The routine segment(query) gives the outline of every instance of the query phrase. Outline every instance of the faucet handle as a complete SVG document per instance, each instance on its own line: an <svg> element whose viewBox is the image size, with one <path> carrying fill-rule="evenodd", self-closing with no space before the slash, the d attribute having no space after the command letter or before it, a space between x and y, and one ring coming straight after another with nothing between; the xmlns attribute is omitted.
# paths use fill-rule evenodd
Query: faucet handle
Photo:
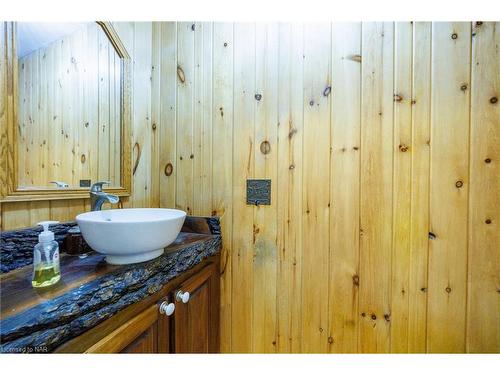
<svg viewBox="0 0 500 375"><path fill-rule="evenodd" d="M100 192L102 191L102 187L104 184L108 185L112 183L108 181L101 181L99 182L95 182L91 187L90 192Z"/></svg>

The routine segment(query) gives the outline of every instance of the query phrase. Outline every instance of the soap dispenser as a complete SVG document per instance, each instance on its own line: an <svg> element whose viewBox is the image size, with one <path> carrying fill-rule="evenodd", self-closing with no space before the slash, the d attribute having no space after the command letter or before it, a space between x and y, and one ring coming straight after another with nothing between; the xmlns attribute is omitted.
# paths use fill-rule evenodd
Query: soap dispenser
<svg viewBox="0 0 500 375"><path fill-rule="evenodd" d="M60 279L59 249L58 242L54 240L54 233L49 230L49 224L58 224L58 221L44 221L37 224L43 227L43 232L39 234L39 242L34 249L32 286L36 288L41 287L45 287L56 284Z"/></svg>

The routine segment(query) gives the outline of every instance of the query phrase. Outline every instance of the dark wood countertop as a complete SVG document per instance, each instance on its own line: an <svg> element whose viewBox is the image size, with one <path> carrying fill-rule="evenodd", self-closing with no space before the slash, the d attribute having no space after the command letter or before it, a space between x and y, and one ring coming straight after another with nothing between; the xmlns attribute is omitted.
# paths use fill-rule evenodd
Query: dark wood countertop
<svg viewBox="0 0 500 375"><path fill-rule="evenodd" d="M0 276L0 282L1 286L0 291L0 312L2 320L20 313L29 308L60 296L72 290L100 277L122 269L130 268L130 265L120 266L107 264L104 259L105 255L93 252L85 258L63 254L60 259L61 271L61 279L55 286L44 288L33 288L31 282L33 269L32 265L23 267ZM213 236L205 234L187 233L181 232L175 241L165 249L165 254L177 251L181 249L189 246L197 242L204 241Z"/></svg>

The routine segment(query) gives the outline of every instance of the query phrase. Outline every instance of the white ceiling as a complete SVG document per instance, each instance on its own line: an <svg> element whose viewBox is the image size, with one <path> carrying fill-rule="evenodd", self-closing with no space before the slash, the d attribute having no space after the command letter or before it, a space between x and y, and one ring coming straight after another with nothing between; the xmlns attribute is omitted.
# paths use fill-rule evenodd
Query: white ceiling
<svg viewBox="0 0 500 375"><path fill-rule="evenodd" d="M34 51L49 45L55 41L61 39L65 36L74 32L78 29L88 24L89 23L65 23L17 22L17 50L18 58L24 57Z"/></svg>

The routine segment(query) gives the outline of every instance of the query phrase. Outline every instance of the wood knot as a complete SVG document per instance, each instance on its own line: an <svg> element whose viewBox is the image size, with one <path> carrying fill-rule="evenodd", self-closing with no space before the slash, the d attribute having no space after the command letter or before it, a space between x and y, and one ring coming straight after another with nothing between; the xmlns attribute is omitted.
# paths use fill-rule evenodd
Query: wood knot
<svg viewBox="0 0 500 375"><path fill-rule="evenodd" d="M497 97L494 97L490 98L490 103L492 104L496 104L498 102L498 98Z"/></svg>
<svg viewBox="0 0 500 375"><path fill-rule="evenodd" d="M89 124L89 122L86 122L84 126L87 128L88 128Z"/></svg>
<svg viewBox="0 0 500 375"><path fill-rule="evenodd" d="M476 24L476 26L480 26L484 23L481 21L477 21Z"/></svg>
<svg viewBox="0 0 500 375"><path fill-rule="evenodd" d="M293 128L291 128L288 135L288 138L291 139L294 135L295 134L297 133L297 129Z"/></svg>
<svg viewBox="0 0 500 375"><path fill-rule="evenodd" d="M366 313L364 312L362 312L361 315L362 317L366 317Z"/></svg>
<svg viewBox="0 0 500 375"><path fill-rule="evenodd" d="M331 336L328 337L328 342L329 344L333 344L334 342L333 337Z"/></svg>
<svg viewBox="0 0 500 375"><path fill-rule="evenodd" d="M455 184L456 187L459 188L463 187L463 182L460 180L458 180Z"/></svg>
<svg viewBox="0 0 500 375"><path fill-rule="evenodd" d="M194 158L194 154L191 154L190 157L190 159L193 159Z"/></svg>
<svg viewBox="0 0 500 375"><path fill-rule="evenodd" d="M353 150L357 151L358 149L359 151L359 147L355 146L354 145Z"/></svg>
<svg viewBox="0 0 500 375"><path fill-rule="evenodd" d="M452 290L449 286L448 287L447 286L445 290L448 294L451 293Z"/></svg>
<svg viewBox="0 0 500 375"><path fill-rule="evenodd" d="M484 162L488 164L491 163L491 159L489 158L487 158L483 161L486 161Z"/></svg>
<svg viewBox="0 0 500 375"><path fill-rule="evenodd" d="M355 62L361 63L362 59L362 56L357 54L355 55L348 55L347 58L348 59Z"/></svg>
<svg viewBox="0 0 500 375"><path fill-rule="evenodd" d="M323 92L323 96L328 97L331 92L331 86L327 86L324 90Z"/></svg>
<svg viewBox="0 0 500 375"><path fill-rule="evenodd" d="M403 98L401 95L395 94L394 94L394 101L396 102L400 102L404 99Z"/></svg>
<svg viewBox="0 0 500 375"><path fill-rule="evenodd" d="M173 165L170 163L168 163L165 165L164 172L167 177L172 175L173 171Z"/></svg>
<svg viewBox="0 0 500 375"><path fill-rule="evenodd" d="M157 127L156 123L153 123L152 126L152 130L155 131Z"/></svg>
<svg viewBox="0 0 500 375"><path fill-rule="evenodd" d="M322 333L323 332L323 328L321 327L319 327L319 332Z"/></svg>
<svg viewBox="0 0 500 375"><path fill-rule="evenodd" d="M220 107L219 109L221 117L225 116L224 115L223 107Z"/></svg>
<svg viewBox="0 0 500 375"><path fill-rule="evenodd" d="M269 142L266 140L267 141L263 141L260 145L260 151L265 155L269 154L271 150L271 146Z"/></svg>
<svg viewBox="0 0 500 375"><path fill-rule="evenodd" d="M451 35L451 39L456 40L458 38L458 34L456 33L454 33Z"/></svg>
<svg viewBox="0 0 500 375"><path fill-rule="evenodd" d="M212 210L211 215L212 216L217 216L217 211L216 210Z"/></svg>
<svg viewBox="0 0 500 375"><path fill-rule="evenodd" d="M375 314L371 314L371 318L372 320L376 320L377 318Z"/></svg>
<svg viewBox="0 0 500 375"><path fill-rule="evenodd" d="M185 74L181 66L177 66L177 73L178 79L179 79L181 83L185 83Z"/></svg>
<svg viewBox="0 0 500 375"><path fill-rule="evenodd" d="M81 158L81 162L82 164L86 162L86 158L85 154L82 154L80 160Z"/></svg>
<svg viewBox="0 0 500 375"><path fill-rule="evenodd" d="M262 95L260 94L255 94L255 98L258 102L259 101L262 99Z"/></svg>
<svg viewBox="0 0 500 375"><path fill-rule="evenodd" d="M437 236L432 232L429 232L428 234L428 238L432 240L436 239Z"/></svg>
<svg viewBox="0 0 500 375"><path fill-rule="evenodd" d="M292 163L289 167L290 171L291 170L295 169L295 165L293 164Z"/></svg>
<svg viewBox="0 0 500 375"><path fill-rule="evenodd" d="M136 155L136 157L132 170L132 175L134 176L139 165L139 164L141 157L141 147L139 143L137 142L134 144L133 151ZM136 150L138 151L135 151Z"/></svg>
<svg viewBox="0 0 500 375"><path fill-rule="evenodd" d="M427 291L427 288L425 287L423 287L419 290L424 293Z"/></svg>
<svg viewBox="0 0 500 375"><path fill-rule="evenodd" d="M390 322L390 314L384 314L384 317L385 321Z"/></svg>
<svg viewBox="0 0 500 375"><path fill-rule="evenodd" d="M352 279L353 281L353 285L358 286L359 286L359 276L357 275L353 275Z"/></svg>
<svg viewBox="0 0 500 375"><path fill-rule="evenodd" d="M275 346L276 345L276 341L274 341L276 340L272 341L272 345Z"/></svg>
<svg viewBox="0 0 500 375"><path fill-rule="evenodd" d="M468 87L468 85L466 84L462 84L460 88L462 92L463 91L466 91Z"/></svg>
<svg viewBox="0 0 500 375"><path fill-rule="evenodd" d="M228 43L226 42L224 42L223 46L224 44L224 47L227 47Z"/></svg>
<svg viewBox="0 0 500 375"><path fill-rule="evenodd" d="M194 22L191 26L191 30L194 31L195 30L195 26Z"/></svg>
<svg viewBox="0 0 500 375"><path fill-rule="evenodd" d="M485 222L487 224L491 224L492 220L491 222L491 219L486 219Z"/></svg>
<svg viewBox="0 0 500 375"><path fill-rule="evenodd" d="M183 157L181 155L180 158L181 162L183 159Z"/></svg>
<svg viewBox="0 0 500 375"><path fill-rule="evenodd" d="M399 150L402 152L407 152L408 150L408 146L407 146L403 144L402 144L400 145L399 146Z"/></svg>
<svg viewBox="0 0 500 375"><path fill-rule="evenodd" d="M310 100L309 105L312 106L314 105L314 101L312 100Z"/></svg>

